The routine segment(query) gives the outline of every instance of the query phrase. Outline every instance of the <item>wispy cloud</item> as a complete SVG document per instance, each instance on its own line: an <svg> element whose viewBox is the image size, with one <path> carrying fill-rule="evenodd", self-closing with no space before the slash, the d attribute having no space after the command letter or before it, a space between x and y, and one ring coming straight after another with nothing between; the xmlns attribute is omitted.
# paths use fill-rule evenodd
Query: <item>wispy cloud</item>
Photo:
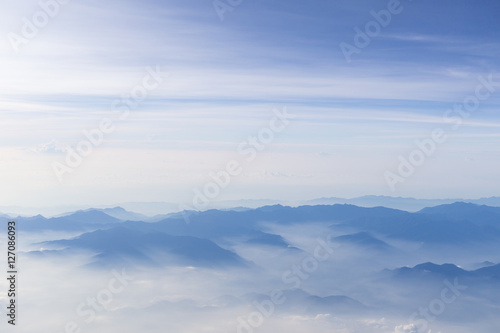
<svg viewBox="0 0 500 333"><path fill-rule="evenodd" d="M468 23L444 18L427 26L421 22L422 12L431 18L444 11L442 5L419 4L406 8L400 21L395 21L351 64L346 64L337 44L353 38L353 27L371 19L370 10L380 10L371 1L304 4L299 1L277 1L241 5L222 23L208 1L154 1L144 4L133 1L70 2L16 54L5 37L0 45L0 90L0 119L5 129L0 134L1 146L5 155L18 160L15 168L5 170L5 177L23 178L21 170L41 178L32 181L43 190L67 193L94 173L99 182L92 181L86 187L87 198L100 187L107 188L101 193L117 193L118 177L141 179L151 192L165 196L170 182L180 178L185 182L175 190L188 192L208 172L230 158L238 145L266 123L271 109L285 105L297 115L295 123L261 158L273 168L260 161L253 173L271 170L277 175L296 175L292 177L268 177L275 180L287 179L289 185L308 185L299 175L316 175L309 180L316 190L327 184L318 194L330 191L334 182L358 184L355 174L364 174L371 193L383 193L379 170L437 126L444 126L443 113L473 92L479 76L500 72L496 60L500 47L491 32L497 20L489 17L487 4L471 8ZM83 131L94 128L103 118L112 117L111 104L139 83L147 66L158 66L170 74L126 120L116 124L116 131L104 139L103 145L68 185L58 185L50 173L50 155L61 150L63 145L74 146L82 139ZM464 120L461 132L452 133L457 143L450 143L450 149L465 151L463 140L496 142L495 131L500 125L496 110L500 104L499 97L491 96L473 117ZM0 9L5 19L0 24L1 34L21 31L24 17L31 17L40 7L37 1L10 4ZM236 196L251 188L259 196L251 182L242 181L245 185L230 193ZM437 157L443 165L452 165L455 161L445 154ZM176 163L162 164L161 157L176 156ZM468 5L460 4L458 11L466 14ZM143 161L128 162L139 153ZM30 165L40 166L37 172L28 170Z"/></svg>

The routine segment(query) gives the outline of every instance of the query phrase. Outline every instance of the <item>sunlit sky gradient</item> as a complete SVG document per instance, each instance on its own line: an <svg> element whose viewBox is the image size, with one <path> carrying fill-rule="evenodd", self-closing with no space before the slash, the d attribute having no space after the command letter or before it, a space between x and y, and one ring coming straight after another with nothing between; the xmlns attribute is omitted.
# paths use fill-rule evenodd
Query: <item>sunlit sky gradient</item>
<svg viewBox="0 0 500 333"><path fill-rule="evenodd" d="M209 172L223 170L230 159L244 161L237 149L239 144L268 125L275 109L287 108L296 117L252 163L242 163L244 172L223 189L217 199L265 198L304 199L327 196L350 197L371 194L433 198L448 197L480 197L498 195L500 162L500 39L500 2L490 1L401 1L402 11L348 63L339 46L342 42L353 44L355 26L362 28L373 19L369 11L386 9L388 1L338 1L247 0L220 19L209 0L127 1L69 1L39 34L15 53L7 36L11 32L20 34L24 17L30 18L41 9L37 1L7 1L1 6L0 83L0 167L1 201L3 205L103 204L125 201L170 201L190 204L194 188L201 188L210 180ZM114 116L110 109L113 101L132 90L145 77L147 67L158 67L169 75L125 120L115 122L115 132L105 135L104 142L60 183L52 170L53 161L64 162L63 146L74 146L84 138L82 131L97 128L101 119ZM427 138L437 126L446 130L450 138L393 193L386 184L384 172L397 170L399 155L407 156L415 147L414 140ZM442 119L445 111L474 93L479 78L493 74L498 90L456 131Z"/></svg>

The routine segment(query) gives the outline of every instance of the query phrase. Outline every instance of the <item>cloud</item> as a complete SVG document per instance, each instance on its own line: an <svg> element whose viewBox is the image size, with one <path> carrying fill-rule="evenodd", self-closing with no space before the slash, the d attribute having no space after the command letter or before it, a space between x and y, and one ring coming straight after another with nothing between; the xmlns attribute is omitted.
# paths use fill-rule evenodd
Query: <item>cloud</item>
<svg viewBox="0 0 500 333"><path fill-rule="evenodd" d="M338 46L341 41L353 41L355 26L362 15L371 21L370 10L381 10L369 1L351 2L347 1L310 3L280 0L239 6L221 23L210 1L151 1L146 5L136 1L89 1L84 2L70 1L16 56L6 37L0 47L1 122L7 130L0 132L1 148L27 149L38 154L22 157L23 168L2 166L3 177L26 179L26 184L34 184L28 175L46 179L40 189L23 189L39 198L47 191L62 192L53 182L50 166L54 156L63 152L62 141L74 146L83 139L82 130L94 128L104 116L113 118L110 108L114 100L127 93L141 81L146 67L157 65L170 75L117 129L74 175L74 183L81 184L90 179L71 200L78 204L97 193L125 193L123 178L129 186L136 178L146 182L140 190L131 188L128 196L138 192L153 193L152 201L176 199L179 192L189 193L196 184L185 180L201 179L209 170L201 164L224 164L241 141L258 130L269 117L268 110L285 105L298 114L294 124L261 156L266 157L282 151L292 153L285 163L276 159L272 166L257 164L247 171L257 175L271 168L268 178L292 186L316 186L306 197L363 195L369 193L386 194L381 176L390 163L406 151L415 139L425 137L436 126L444 126L442 116L446 109L473 92L477 77L496 70L494 54L498 53L498 42L490 38L498 21L494 17L482 33L478 32L486 18L478 12L493 13L487 5L461 5L456 11L466 15L473 32L464 33L457 29L463 22L438 20L444 29L457 32L448 37L439 29L429 29L420 22L421 14L435 16L445 5L408 4L404 20L393 21L379 40L373 40L352 65L346 63ZM469 146L498 146L494 130L500 125L496 113L498 100L492 97L474 116L464 121L463 132L456 133L447 147L463 152ZM13 2L0 9L2 33L20 32L23 17L30 17L41 8L37 1ZM277 186L265 188L254 182L252 196L265 198L271 189L278 197L291 192ZM436 155L444 169L459 170L448 154ZM177 161L159 168L155 156L179 156ZM434 195L431 185L424 191L410 185L412 197ZM480 188L481 196L490 195L498 185L491 181ZM479 168L468 172L473 185L483 173ZM233 200L249 196L249 187L234 192ZM435 185L453 194L447 178ZM138 150L147 151L140 162L130 162ZM489 152L482 152L476 159L497 159ZM28 200L17 186L20 204ZM202 151L227 153L207 156ZM177 165L193 171L188 176ZM473 59L463 57L472 52L478 56ZM360 175L371 175L357 184ZM307 152L324 152L311 157ZM177 179L183 180L182 189L177 184ZM343 193L331 191L341 188Z"/></svg>
<svg viewBox="0 0 500 333"><path fill-rule="evenodd" d="M411 325L402 325L395 327L395 333L419 333L419 331L417 327L413 324L409 324Z"/></svg>
<svg viewBox="0 0 500 333"><path fill-rule="evenodd" d="M64 154L67 150L67 145L63 145L54 139L49 142L37 145L38 146L27 148L31 151L36 152L34 153L53 154Z"/></svg>

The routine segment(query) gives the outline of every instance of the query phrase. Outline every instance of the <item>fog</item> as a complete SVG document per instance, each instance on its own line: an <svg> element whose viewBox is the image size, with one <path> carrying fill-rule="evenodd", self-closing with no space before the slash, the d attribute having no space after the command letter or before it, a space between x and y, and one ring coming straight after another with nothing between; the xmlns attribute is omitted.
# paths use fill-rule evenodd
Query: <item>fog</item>
<svg viewBox="0 0 500 333"><path fill-rule="evenodd" d="M419 243L377 235L354 234L327 222L313 222L307 223L260 223L261 231L281 236L288 245L282 246L242 241L243 237L230 237L218 242L221 247L242 258L244 264L188 265L185 256L146 246L140 250L152 261L141 262L141 257L127 257L131 252L116 252L111 256L103 256L99 248L86 248L80 243L72 243L80 234L76 232L23 232L20 236L23 251L19 253L17 312L16 327L2 323L4 332L108 332L234 332L238 333L263 332L393 333L438 332L494 332L499 322L498 279L477 273L454 273L454 268L439 265L448 262L463 265L467 270L487 260L499 259L493 255L485 257L481 251L469 253L467 257L459 257L459 246L441 247L442 252L434 252ZM0 297L2 317L6 317L7 297L3 292ZM416 270L409 267L431 261L438 265ZM0 283L1 291L9 288L4 278ZM0 266L6 267L5 257L1 259ZM105 264L94 265L97 260L105 260ZM189 252L192 259L200 254ZM66 238L67 243L54 242Z"/></svg>

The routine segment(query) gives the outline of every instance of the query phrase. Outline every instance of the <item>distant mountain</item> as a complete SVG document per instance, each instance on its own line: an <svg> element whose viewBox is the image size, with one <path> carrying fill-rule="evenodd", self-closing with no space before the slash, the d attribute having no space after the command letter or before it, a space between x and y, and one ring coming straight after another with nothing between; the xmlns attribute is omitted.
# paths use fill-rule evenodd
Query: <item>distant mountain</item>
<svg viewBox="0 0 500 333"><path fill-rule="evenodd" d="M282 236L274 234L271 234L260 231L261 232L252 233L252 237L247 240L246 239L246 243L250 243L264 245L268 245L288 248L289 246L290 245L286 242Z"/></svg>
<svg viewBox="0 0 500 333"><path fill-rule="evenodd" d="M390 271L393 276L399 278L441 278L439 279L445 278L452 279L457 277L460 278L473 278L500 279L500 264L486 267L471 271L465 270L453 264L445 264L439 265L428 262L426 263L420 264L413 267L403 267Z"/></svg>
<svg viewBox="0 0 500 333"><path fill-rule="evenodd" d="M126 210L134 212L148 216L153 216L162 214L166 214L180 211L178 204L167 202L120 202L122 203L117 203L111 206L114 207L121 207Z"/></svg>
<svg viewBox="0 0 500 333"><path fill-rule="evenodd" d="M110 227L123 221L108 215L101 211L93 209L85 211L79 211L63 216L50 218L48 219L40 215L32 217L19 217L14 219L18 225L22 227L23 231L30 232L37 232L42 230L61 231L87 231L99 229L105 226Z"/></svg>
<svg viewBox="0 0 500 333"><path fill-rule="evenodd" d="M196 211L184 211L180 212L165 214L161 214L150 217L142 221L154 222L158 222L169 218L174 219L184 218L186 216L190 216L188 215L199 213Z"/></svg>
<svg viewBox="0 0 500 333"><path fill-rule="evenodd" d="M223 210L229 209L232 210L253 209L261 207L280 204L295 207L307 205L324 205L347 204L370 208L379 206L412 212L416 212L424 208L457 202L463 202L496 207L500 207L500 197L494 197L475 199L452 198L450 199L423 199L370 195L353 198L342 198L334 197L320 198L309 200L297 200L293 201L287 200L268 199L242 200L229 200L212 202L210 207L206 210L216 209ZM123 202L110 205L104 205L93 208L100 209L106 209L116 207L120 207L128 211L145 216L150 217L164 216L173 213L178 213L183 210L195 210L187 205L181 205L171 202ZM88 206L80 205L71 205L73 206L32 207L10 206L0 206L0 211L12 217L17 216L29 216L39 214L46 216L55 217L59 216L65 212L88 209ZM156 221L159 219L147 220L150 221Z"/></svg>
<svg viewBox="0 0 500 333"><path fill-rule="evenodd" d="M458 277L470 274L469 272L455 265L451 264L445 264L439 265L429 262L417 265L412 268L406 267L400 268L395 271L397 276L401 276L422 277L426 275L430 275L434 276L436 275L440 275L444 277Z"/></svg>
<svg viewBox="0 0 500 333"><path fill-rule="evenodd" d="M478 269L486 267L493 266L496 264L490 261L482 261L484 262L476 263L470 266L474 269Z"/></svg>
<svg viewBox="0 0 500 333"><path fill-rule="evenodd" d="M125 221L149 221L151 218L145 215L133 212L128 211L121 207L113 207L115 208L112 208L96 209L112 217Z"/></svg>
<svg viewBox="0 0 500 333"><path fill-rule="evenodd" d="M495 264L497 265L493 265L486 267L481 268L474 271L473 272L474 276L487 277L492 278L500 280L500 264Z"/></svg>
<svg viewBox="0 0 500 333"><path fill-rule="evenodd" d="M85 210L75 212L71 214L65 216L47 219L50 221L63 221L67 223L75 223L96 224L100 224L100 225L104 224L121 222L119 218L114 217L101 210L95 209L91 209Z"/></svg>
<svg viewBox="0 0 500 333"><path fill-rule="evenodd" d="M4 214L0 213L0 218L3 219L7 220L8 219L12 219L12 216L8 215L9 214Z"/></svg>
<svg viewBox="0 0 500 333"><path fill-rule="evenodd" d="M351 313L356 312L358 313L367 311L369 308L358 301L346 296L339 295L322 297L310 294L301 289L294 289L290 290L284 290L282 297L287 301L278 307L280 311L313 315L328 313L332 314ZM252 304L258 303L268 299L267 295L255 293L249 293L242 297L247 303Z"/></svg>
<svg viewBox="0 0 500 333"><path fill-rule="evenodd" d="M482 205L478 205L470 203L458 202L450 204L442 205L423 209L418 213L429 215L443 219L446 219L452 221L461 221L465 220L472 221L476 224L483 226L489 226L500 227L500 207L493 207Z"/></svg>
<svg viewBox="0 0 500 333"><path fill-rule="evenodd" d="M336 229L342 228L348 230L354 230L377 233L392 238L416 242L421 242L429 244L444 244L461 246L466 243L474 242L478 242L482 243L487 242L491 243L500 241L500 229L476 218L472 219L451 220L440 214L406 213L397 215L391 213L384 216L376 215L368 217L357 217L341 224L332 225L331 228Z"/></svg>
<svg viewBox="0 0 500 333"><path fill-rule="evenodd" d="M0 214L0 223L7 223L9 221L16 220L15 218L11 218L10 216L4 214Z"/></svg>
<svg viewBox="0 0 500 333"><path fill-rule="evenodd" d="M381 247L388 245L379 242L370 235L374 234L384 238L398 239L426 244L443 244L461 246L468 243L485 244L500 244L500 208L463 203L455 203L425 209L416 213L382 207L367 208L350 205L326 205L293 207L276 205L247 210L210 210L202 212L193 211L182 214L173 214L158 222L126 221L107 214L113 214L122 218L138 216L121 208L106 210L91 209L60 217L47 219L42 216L30 218L19 218L18 221L25 231L51 230L56 231L88 231L111 228L119 224L132 230L164 233L176 236L188 236L209 239L218 243L232 239L284 247L288 245L286 241L278 235L273 235L263 231L265 224L270 223L285 225L304 224L321 222L330 225L336 232L343 231L347 236L337 240L341 241Z"/></svg>
<svg viewBox="0 0 500 333"><path fill-rule="evenodd" d="M402 215L410 213L384 208L362 208L350 205L316 206L286 207L278 204L245 211L229 211L211 210L203 212L189 212L189 221L184 220L180 215L154 223L132 222L124 222L124 226L136 230L145 230L158 231L173 235L180 235L206 238L216 241L244 237L244 239L267 243L272 242L276 245L284 246L285 241L262 231L264 223L274 223L288 225L313 222L338 223L347 222L354 218L366 218L375 217L397 219Z"/></svg>
<svg viewBox="0 0 500 333"><path fill-rule="evenodd" d="M181 205L177 203L165 202L126 202L117 204L117 205L127 210L141 213L150 216L166 215L173 213L177 213L183 210L195 210L195 208L189 208L189 205ZM211 202L207 210L218 209L222 210L229 209L234 210L232 209L240 210L241 208L248 209L252 209L268 205L273 205L281 203L285 204L286 202L282 200L260 199L255 200L239 200L217 201Z"/></svg>
<svg viewBox="0 0 500 333"><path fill-rule="evenodd" d="M81 249L96 253L94 265L99 266L115 265L119 263L132 262L137 265L154 265L167 266L173 264L177 264L189 266L243 266L247 264L244 260L234 253L218 246L210 240L187 236L173 236L158 232L140 232L121 227L115 227L107 230L99 230L85 234L73 239L44 242L40 245L46 248L65 248L70 250ZM170 263L171 257L166 257L168 261L164 261L165 255L170 255L176 260Z"/></svg>
<svg viewBox="0 0 500 333"><path fill-rule="evenodd" d="M393 250L393 247L381 240L375 237L369 232L359 232L359 233L344 235L333 238L333 242L338 242L338 243L354 245L368 250L385 251Z"/></svg>
<svg viewBox="0 0 500 333"><path fill-rule="evenodd" d="M430 207L442 204L459 201L462 199L421 199L397 197L379 196L372 195L370 196L365 196L349 199L331 197L333 198L321 198L307 201L303 204L314 205L349 204L364 207L384 207L403 210L411 212L416 212L426 207Z"/></svg>
<svg viewBox="0 0 500 333"><path fill-rule="evenodd" d="M344 204L350 204L362 207L375 207L380 206L408 211L411 212L416 212L428 207L432 207L447 204L451 204L455 202L462 202L500 207L500 197L494 197L478 199L420 199L399 197L381 196L370 195L350 199L336 198L322 198L301 202L304 205L321 205Z"/></svg>

